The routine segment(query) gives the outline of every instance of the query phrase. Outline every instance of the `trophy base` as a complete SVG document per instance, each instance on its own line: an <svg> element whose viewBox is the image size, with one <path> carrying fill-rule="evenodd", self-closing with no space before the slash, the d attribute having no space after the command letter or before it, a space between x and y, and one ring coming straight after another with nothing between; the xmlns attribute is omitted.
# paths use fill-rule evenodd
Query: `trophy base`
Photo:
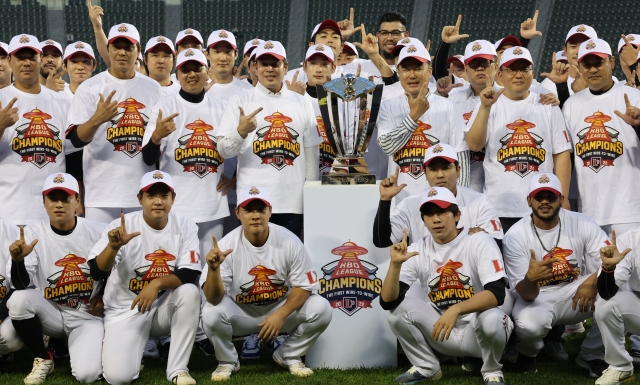
<svg viewBox="0 0 640 385"><path fill-rule="evenodd" d="M336 157L329 173L322 176L322 184L345 185L376 184L376 178L374 174L370 174L363 157Z"/></svg>
<svg viewBox="0 0 640 385"><path fill-rule="evenodd" d="M375 175L371 174L333 174L329 173L322 176L322 185L357 185L376 184L376 179Z"/></svg>

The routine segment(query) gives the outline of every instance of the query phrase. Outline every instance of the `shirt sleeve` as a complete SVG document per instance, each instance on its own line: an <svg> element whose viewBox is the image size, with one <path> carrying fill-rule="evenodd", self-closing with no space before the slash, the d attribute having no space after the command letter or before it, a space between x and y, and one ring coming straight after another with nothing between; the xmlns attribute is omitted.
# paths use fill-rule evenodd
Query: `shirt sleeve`
<svg viewBox="0 0 640 385"><path fill-rule="evenodd" d="M108 236L109 231L116 228L120 225L120 220L119 218L109 223L103 231L101 236L97 242L90 251L87 261L94 259L104 250L109 243ZM119 262L122 258L123 254L123 249L125 249L127 245L121 247L117 253L114 263L114 268Z"/></svg>
<svg viewBox="0 0 640 385"><path fill-rule="evenodd" d="M310 100L304 97L299 98L301 104L304 106L304 113L306 122L305 124L304 131L303 146L308 147L317 146L323 142L323 140L319 133L317 126L317 122L314 111L313 107Z"/></svg>
<svg viewBox="0 0 640 385"><path fill-rule="evenodd" d="M551 106L550 120L553 136L553 154L558 154L571 149L571 145L569 139L569 137L563 117L562 112L559 107L555 106Z"/></svg>
<svg viewBox="0 0 640 385"><path fill-rule="evenodd" d="M159 112L159 106L154 106L151 111L151 114L145 130L142 143L142 147L145 147L149 142L156 128L157 120ZM160 147L162 152L166 146L167 138L163 138ZM163 110L163 116L168 116L167 112Z"/></svg>
<svg viewBox="0 0 640 385"><path fill-rule="evenodd" d="M475 242L475 246L472 251L477 254L477 266L476 266L482 285L483 286L491 282L496 281L502 278L507 278L505 272L503 258L496 243L490 235L481 232L471 236L473 241Z"/></svg>
<svg viewBox="0 0 640 385"><path fill-rule="evenodd" d="M502 239L504 236L503 230L496 210L488 197L483 194L480 199L477 222L474 226L480 227L495 239Z"/></svg>
<svg viewBox="0 0 640 385"><path fill-rule="evenodd" d="M575 145L573 136L569 133L571 133L571 120L570 116L571 104L572 98L570 97L565 103L561 111L564 119L563 119L565 123L565 127L569 140L572 150L574 146Z"/></svg>
<svg viewBox="0 0 640 385"><path fill-rule="evenodd" d="M394 117L394 98L389 101L382 103L379 113L377 122L378 132L378 136L377 143L386 155L391 155L402 148L410 138L413 133L418 126L408 115L401 121L396 124Z"/></svg>
<svg viewBox="0 0 640 385"><path fill-rule="evenodd" d="M628 248L633 248L622 260L616 267L614 272L615 282L618 287L621 287L630 280L632 273L637 273L637 268L635 262L638 257L636 249L634 247L633 236L636 231L630 231L618 237L616 241L618 250L622 251ZM602 272L598 273L602 275Z"/></svg>
<svg viewBox="0 0 640 385"><path fill-rule="evenodd" d="M39 265L39 255L38 251L41 248L46 246L42 242L39 248L37 244L32 251L28 256L24 258L24 264L29 276L30 282L31 280L30 286L38 286L40 283L38 279L37 273L37 269ZM25 235L25 241L30 244L33 240L38 238L38 235L29 229L29 226L27 226L24 231Z"/></svg>
<svg viewBox="0 0 640 385"><path fill-rule="evenodd" d="M196 224L189 220L187 224L183 228L182 240L180 249L175 266L175 270L185 268L195 270L199 272L201 271L199 242L198 235L198 228Z"/></svg>
<svg viewBox="0 0 640 385"><path fill-rule="evenodd" d="M81 84L76 90L67 118L67 125L80 125L85 123L92 117L95 112L97 102L91 94L89 85ZM109 95L104 95L105 99Z"/></svg>
<svg viewBox="0 0 640 385"><path fill-rule="evenodd" d="M581 221L581 225L582 229L581 234L585 234L586 238L584 254L584 269L587 274L591 274L598 271L601 267L600 248L605 247L611 244L608 236L592 219L585 216L584 220Z"/></svg>
<svg viewBox="0 0 640 385"><path fill-rule="evenodd" d="M239 122L240 114L239 108L241 104L237 95L235 95L229 100L220 123L220 127L216 134L218 142L217 145L217 150L225 159L233 157L239 154L245 139L241 137L237 130ZM245 111L245 114L249 114L253 111Z"/></svg>
<svg viewBox="0 0 640 385"><path fill-rule="evenodd" d="M503 241L503 256L504 264L509 282L509 287L511 291L515 290L516 286L525 276L528 269L530 257L530 251L516 240L512 234L505 234Z"/></svg>
<svg viewBox="0 0 640 385"><path fill-rule="evenodd" d="M397 243L401 241L405 229L407 229L409 239L418 241L422 234L412 234L411 217L409 208L406 203L407 199L403 199L396 207L392 209L390 214L391 232L391 240L393 243Z"/></svg>
<svg viewBox="0 0 640 385"><path fill-rule="evenodd" d="M289 246L290 252L290 263L288 280L292 287L293 288L300 288L312 292L317 292L319 286L317 273L313 266L311 259L304 245L299 241L293 243Z"/></svg>

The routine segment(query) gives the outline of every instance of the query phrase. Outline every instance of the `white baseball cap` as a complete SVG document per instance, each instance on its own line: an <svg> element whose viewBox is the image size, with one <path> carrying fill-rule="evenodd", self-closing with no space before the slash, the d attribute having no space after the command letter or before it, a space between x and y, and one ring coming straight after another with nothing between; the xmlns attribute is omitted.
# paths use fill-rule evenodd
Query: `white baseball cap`
<svg viewBox="0 0 640 385"><path fill-rule="evenodd" d="M477 40L467 44L464 55L464 64L466 65L472 60L476 58L483 58L491 61L497 56L496 49L492 43L486 40Z"/></svg>
<svg viewBox="0 0 640 385"><path fill-rule="evenodd" d="M268 206L271 206L268 196L268 192L265 188L258 186L248 186L238 191L237 196L237 207L245 207L251 202L256 199L261 201Z"/></svg>
<svg viewBox="0 0 640 385"><path fill-rule="evenodd" d="M517 37L513 36L507 36L499 40L494 43L494 47L496 51L500 49L502 46L507 45L511 45L515 47L518 46L522 46L521 42Z"/></svg>
<svg viewBox="0 0 640 385"><path fill-rule="evenodd" d="M436 204L439 208L445 209L452 204L457 204L456 198L452 192L447 188L441 187L432 187L422 192L420 209L421 211L425 204L430 203Z"/></svg>
<svg viewBox="0 0 640 385"><path fill-rule="evenodd" d="M166 185L170 190L174 192L174 187L171 175L165 172L158 170L145 173L141 179L139 191L147 191L154 185L158 183L162 183Z"/></svg>
<svg viewBox="0 0 640 385"><path fill-rule="evenodd" d="M79 185L77 180L71 175L67 173L55 173L49 175L45 180L42 192L43 196L48 195L51 191L56 190L62 190L70 195L74 195L79 193Z"/></svg>
<svg viewBox="0 0 640 385"><path fill-rule="evenodd" d="M115 40L119 38L124 38L128 40L134 44L140 44L140 36L138 31L135 26L127 23L122 23L117 25L112 26L109 32L108 37L108 43L111 44Z"/></svg>
<svg viewBox="0 0 640 385"><path fill-rule="evenodd" d="M252 51L259 45L264 41L258 38L255 38L251 40L246 42L244 47L243 56L245 56Z"/></svg>
<svg viewBox="0 0 640 385"><path fill-rule="evenodd" d="M458 161L457 154L456 152L449 144L439 143L435 145L428 148L425 154L423 165L426 167L432 160L438 158L442 158L446 160L451 163Z"/></svg>
<svg viewBox="0 0 640 385"><path fill-rule="evenodd" d="M626 35L626 37L630 44L637 48L640 44L640 35L638 34L628 34L630 35ZM619 53L626 44L622 38L621 37L618 44L618 48L617 52Z"/></svg>
<svg viewBox="0 0 640 385"><path fill-rule="evenodd" d="M335 59L333 51L329 46L322 44L318 44L316 45L310 46L307 50L305 57L305 62L309 60L312 56L317 55L321 55L325 57L332 63L334 63Z"/></svg>
<svg viewBox="0 0 640 385"><path fill-rule="evenodd" d="M546 190L554 193L557 195L562 195L562 187L558 177L551 173L538 173L533 175L530 182L529 195L531 197L535 196L538 192Z"/></svg>
<svg viewBox="0 0 640 385"><path fill-rule="evenodd" d="M337 33L341 35L341 31L339 26L337 22L335 20L331 19L327 19L322 22L316 25L313 30L311 36L311 40L313 40L314 36L321 30L326 28L330 28L337 32Z"/></svg>
<svg viewBox="0 0 640 385"><path fill-rule="evenodd" d="M47 46L52 46L56 48L60 53L62 56L63 54L63 50L61 44L51 39L47 39L46 41L42 42L41 43L41 50L44 51L44 48Z"/></svg>
<svg viewBox="0 0 640 385"><path fill-rule="evenodd" d="M398 66L404 60L408 58L414 58L422 62L430 62L431 60L430 56L425 47L421 44L410 44L402 48L399 55L397 63Z"/></svg>
<svg viewBox="0 0 640 385"><path fill-rule="evenodd" d="M581 24L571 28L566 37L565 42L565 43L572 37L576 35L581 35L589 39L595 39L597 38L597 34L595 30L591 27L587 25Z"/></svg>
<svg viewBox="0 0 640 385"><path fill-rule="evenodd" d="M206 67L207 67L207 62L206 58L204 54L201 50L189 48L180 52L177 57L176 62L176 70L179 70L182 65L187 62L191 61L195 61Z"/></svg>
<svg viewBox="0 0 640 385"><path fill-rule="evenodd" d="M557 51L555 55L556 59L556 61L568 63L568 60L565 54L564 50L559 50L561 51Z"/></svg>
<svg viewBox="0 0 640 385"><path fill-rule="evenodd" d="M10 42L8 46L9 54L12 55L16 52L22 49L27 48L31 49L38 53L41 53L40 43L36 37L32 35L25 34L21 34L13 37Z"/></svg>
<svg viewBox="0 0 640 385"><path fill-rule="evenodd" d="M286 59L286 51L283 45L278 41L272 40L274 41L269 40L261 44L254 50L255 56L255 60L258 60L261 56L266 55L270 55L275 57L279 60Z"/></svg>
<svg viewBox="0 0 640 385"><path fill-rule="evenodd" d="M237 49L236 39L233 33L225 30L216 30L211 33L208 38L207 43L207 48L213 47L216 44L223 41L228 43L232 46L234 50Z"/></svg>
<svg viewBox="0 0 640 385"><path fill-rule="evenodd" d="M196 30L191 28L187 28L187 29L180 31L177 35L175 44L178 45L186 38L188 37L192 37L196 38L198 42L202 45L204 44L203 39L200 33Z"/></svg>
<svg viewBox="0 0 640 385"><path fill-rule="evenodd" d="M578 51L578 58L577 62L580 63L586 56L590 55L594 55L598 56L602 58L606 58L612 55L611 47L607 42L601 39L590 39L582 43L581 44Z"/></svg>
<svg viewBox="0 0 640 385"><path fill-rule="evenodd" d="M391 52L394 55L398 54L399 49L400 50L406 46L412 44L417 46L418 45L422 45L424 46L422 42L418 39L410 37L405 37L402 39L400 39L392 49Z"/></svg>
<svg viewBox="0 0 640 385"><path fill-rule="evenodd" d="M358 55L358 53L357 49L355 45L349 42L344 42L343 47L343 53L346 49L346 51L351 51L351 55Z"/></svg>
<svg viewBox="0 0 640 385"><path fill-rule="evenodd" d="M173 42L169 38L162 36L157 36L150 39L149 40L146 45L145 48L144 52L145 54L150 51L155 47L161 45L163 45L167 47L171 50L171 52L175 54L175 48Z"/></svg>
<svg viewBox="0 0 640 385"><path fill-rule="evenodd" d="M4 43L5 42L0 42L0 49L2 49L8 56L9 51L9 47L8 44Z"/></svg>
<svg viewBox="0 0 640 385"><path fill-rule="evenodd" d="M95 60L95 55L93 50L91 46L87 43L80 41L70 44L66 46L63 56L63 60L67 60L75 54L81 52L86 54L93 60Z"/></svg>
<svg viewBox="0 0 640 385"><path fill-rule="evenodd" d="M501 57L499 66L509 66L513 63L518 60L525 60L532 64L533 62L531 55L528 49L519 46L505 49Z"/></svg>

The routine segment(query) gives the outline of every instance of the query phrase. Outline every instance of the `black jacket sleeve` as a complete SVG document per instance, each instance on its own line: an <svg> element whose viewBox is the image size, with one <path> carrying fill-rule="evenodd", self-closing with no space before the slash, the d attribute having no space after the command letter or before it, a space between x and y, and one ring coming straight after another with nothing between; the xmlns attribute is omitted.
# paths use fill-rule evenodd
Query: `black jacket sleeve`
<svg viewBox="0 0 640 385"><path fill-rule="evenodd" d="M598 295L605 300L612 298L617 292L619 288L615 283L614 272L608 273L603 270L598 277L597 283Z"/></svg>
<svg viewBox="0 0 640 385"><path fill-rule="evenodd" d="M449 76L447 65L449 53L451 45L445 42L441 42L436 52L433 63L433 73L436 80L444 77Z"/></svg>
<svg viewBox="0 0 640 385"><path fill-rule="evenodd" d="M14 287L18 290L23 290L27 288L30 284L30 280L24 261L16 262L12 258L11 263L11 280Z"/></svg>
<svg viewBox="0 0 640 385"><path fill-rule="evenodd" d="M496 298L498 302L498 306L504 305L504 301L506 294L505 292L506 288L506 282L504 278L500 278L499 280L490 282L484 285L484 289L493 293Z"/></svg>
<svg viewBox="0 0 640 385"><path fill-rule="evenodd" d="M391 246L393 243L391 239L392 230L390 220L391 201L383 201L381 200L374 220L373 233L373 242L376 247L381 248L385 248Z"/></svg>
<svg viewBox="0 0 640 385"><path fill-rule="evenodd" d="M558 98L560 102L559 106L562 110L563 105L570 96L570 94L567 81L566 82L560 83L556 84L556 86L558 94Z"/></svg>
<svg viewBox="0 0 640 385"><path fill-rule="evenodd" d="M0 322L2 322L7 318L9 317L9 311L7 305L7 303L14 291L10 290L6 295L0 302Z"/></svg>
<svg viewBox="0 0 640 385"><path fill-rule="evenodd" d="M149 141L142 150L143 160L148 166L154 165L159 160L161 155L160 146L155 144L151 141Z"/></svg>
<svg viewBox="0 0 640 385"><path fill-rule="evenodd" d="M98 280L105 280L110 276L111 272L111 271L106 272L101 270L97 265L96 258L92 259L87 263L90 269L90 274L93 279L97 281Z"/></svg>
<svg viewBox="0 0 640 385"><path fill-rule="evenodd" d="M83 142L78 136L77 131L77 127L79 126L75 125L67 134L67 139L69 139L73 146L77 148L81 148L89 144L91 142Z"/></svg>
<svg viewBox="0 0 640 385"><path fill-rule="evenodd" d="M408 291L410 287L407 283L400 281L399 284L399 295L394 301L386 302L380 296L379 299L381 307L385 310L393 310L404 300L406 292Z"/></svg>
<svg viewBox="0 0 640 385"><path fill-rule="evenodd" d="M183 284L192 283L190 284L195 284L197 287L197 280L198 280L201 273L198 271L191 269L185 268L181 268L183 269L179 269L175 270L172 274L176 275L181 281Z"/></svg>
<svg viewBox="0 0 640 385"><path fill-rule="evenodd" d="M382 77L384 85L390 85L394 84L399 81L399 77L397 73L397 72L394 71L393 75L390 77Z"/></svg>
<svg viewBox="0 0 640 385"><path fill-rule="evenodd" d="M519 39L521 43L523 48L527 48L529 43L530 43L530 39L527 39L521 36L519 36Z"/></svg>
<svg viewBox="0 0 640 385"><path fill-rule="evenodd" d="M79 182L83 182L83 163L82 165L83 150L80 150L65 156L66 172L73 176Z"/></svg>

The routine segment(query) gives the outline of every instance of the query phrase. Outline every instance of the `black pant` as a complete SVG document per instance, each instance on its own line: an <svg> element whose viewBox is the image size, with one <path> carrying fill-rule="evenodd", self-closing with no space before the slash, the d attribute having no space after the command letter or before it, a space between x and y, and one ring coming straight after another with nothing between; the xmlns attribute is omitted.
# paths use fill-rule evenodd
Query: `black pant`
<svg viewBox="0 0 640 385"><path fill-rule="evenodd" d="M303 214L281 213L277 214L271 214L270 222L274 224L279 225L286 228L293 233L299 238L301 238L303 223Z"/></svg>
<svg viewBox="0 0 640 385"><path fill-rule="evenodd" d="M499 217L504 234L505 233L516 223L523 218L515 217Z"/></svg>

